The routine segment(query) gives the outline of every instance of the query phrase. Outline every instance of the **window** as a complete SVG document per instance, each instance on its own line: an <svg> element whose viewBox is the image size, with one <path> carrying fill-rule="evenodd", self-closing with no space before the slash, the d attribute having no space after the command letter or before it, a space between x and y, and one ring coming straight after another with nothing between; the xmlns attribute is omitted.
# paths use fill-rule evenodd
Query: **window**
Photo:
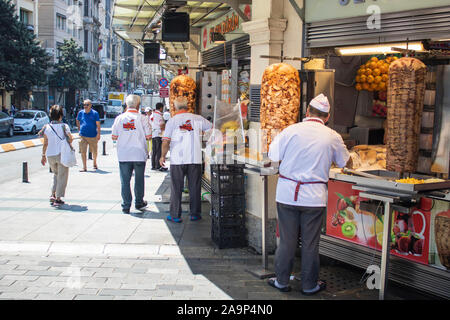
<svg viewBox="0 0 450 320"><path fill-rule="evenodd" d="M84 16L89 17L89 0L84 0Z"/></svg>
<svg viewBox="0 0 450 320"><path fill-rule="evenodd" d="M60 58L61 54L61 49L60 49L63 44L64 43L58 42L56 42L56 57L59 58Z"/></svg>
<svg viewBox="0 0 450 320"><path fill-rule="evenodd" d="M30 12L21 8L20 11L20 21L27 25L31 24L30 17Z"/></svg>
<svg viewBox="0 0 450 320"><path fill-rule="evenodd" d="M65 31L66 29L66 17L63 15L57 13L56 15L57 25L57 29Z"/></svg>
<svg viewBox="0 0 450 320"><path fill-rule="evenodd" d="M84 30L84 52L89 52L88 49L89 49L88 44L89 46L89 32L88 30Z"/></svg>

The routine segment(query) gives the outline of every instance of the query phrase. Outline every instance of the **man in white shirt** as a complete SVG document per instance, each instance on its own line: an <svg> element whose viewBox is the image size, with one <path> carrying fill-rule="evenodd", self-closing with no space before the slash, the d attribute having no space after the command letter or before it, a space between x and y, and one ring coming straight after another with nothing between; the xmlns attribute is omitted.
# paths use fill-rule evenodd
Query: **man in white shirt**
<svg viewBox="0 0 450 320"><path fill-rule="evenodd" d="M186 97L179 97L175 99L174 104L177 112L166 124L162 145L162 151L160 163L163 167L170 147L170 164L171 192L170 215L167 216L167 220L174 222L182 222L181 217L181 198L184 185L184 177L187 176L190 199L190 218L192 222L201 219L201 172L202 154L201 150L202 142L202 133L212 129L212 123L199 115L193 114L188 112L188 102Z"/></svg>
<svg viewBox="0 0 450 320"><path fill-rule="evenodd" d="M299 227L301 231L301 265L302 293L306 295L312 295L326 288L326 282L319 279L319 243L323 216L326 211L327 199L327 184L332 163L343 168L349 160L350 156L341 136L333 130L325 126L330 116L330 106L328 100L324 95L320 94L310 102L305 119L300 123L294 124L286 128L274 139L269 148L269 158L276 162L280 161L279 176L276 193L280 242L276 252L275 261L275 268L276 278L269 279L269 284L283 292L290 291L289 281L293 266L298 237Z"/></svg>
<svg viewBox="0 0 450 320"><path fill-rule="evenodd" d="M152 155L151 160L152 166L152 170L167 171L168 169L160 165L159 161L161 157L162 133L165 128L165 123L162 112L164 107L163 103L157 102L152 117L151 123L152 131Z"/></svg>
<svg viewBox="0 0 450 320"><path fill-rule="evenodd" d="M117 153L119 164L121 183L122 207L123 213L129 214L132 201L132 197L130 185L131 178L134 170L135 176L135 186L134 190L135 196L135 208L138 210L144 210L148 202L143 200L144 194L144 175L146 162L148 157L147 140L151 140L151 132L150 127L144 116L139 113L140 97L137 95L128 95L126 99L127 108L125 112L116 117L112 129L112 139L117 141Z"/></svg>

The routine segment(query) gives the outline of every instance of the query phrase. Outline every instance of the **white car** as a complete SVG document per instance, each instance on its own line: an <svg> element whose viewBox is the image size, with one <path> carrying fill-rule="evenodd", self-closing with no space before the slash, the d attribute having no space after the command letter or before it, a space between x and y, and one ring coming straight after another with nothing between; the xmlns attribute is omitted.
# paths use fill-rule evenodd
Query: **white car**
<svg viewBox="0 0 450 320"><path fill-rule="evenodd" d="M21 133L28 133L35 134L47 124L50 122L49 118L45 112L38 110L23 110L18 112L14 116L14 132Z"/></svg>
<svg viewBox="0 0 450 320"><path fill-rule="evenodd" d="M109 99L106 108L106 113L108 117L115 117L123 112L122 101L118 99Z"/></svg>

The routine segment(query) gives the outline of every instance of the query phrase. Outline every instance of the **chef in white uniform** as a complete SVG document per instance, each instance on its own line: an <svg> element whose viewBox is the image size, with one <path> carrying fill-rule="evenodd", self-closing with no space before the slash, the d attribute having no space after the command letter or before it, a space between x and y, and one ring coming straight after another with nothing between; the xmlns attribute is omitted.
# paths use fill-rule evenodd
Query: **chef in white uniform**
<svg viewBox="0 0 450 320"><path fill-rule="evenodd" d="M326 282L319 279L319 243L323 216L326 211L327 199L327 184L332 163L343 168L349 160L350 156L341 136L336 132L325 125L330 115L330 105L326 96L320 94L311 101L306 113L306 117L303 122L294 124L286 128L274 139L269 148L269 158L276 162L280 161L279 176L276 193L280 242L276 252L275 261L275 268L276 278L269 279L269 284L283 292L290 291L289 281L293 266L298 238L299 228L301 231L301 271L302 293L306 295L312 295L326 288Z"/></svg>

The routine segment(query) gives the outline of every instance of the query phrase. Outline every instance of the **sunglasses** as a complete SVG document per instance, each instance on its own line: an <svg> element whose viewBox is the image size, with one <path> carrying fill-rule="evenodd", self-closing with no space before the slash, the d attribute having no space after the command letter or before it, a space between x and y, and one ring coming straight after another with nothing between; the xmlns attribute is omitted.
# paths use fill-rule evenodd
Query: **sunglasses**
<svg viewBox="0 0 450 320"><path fill-rule="evenodd" d="M90 106L90 104L82 104L85 106Z"/></svg>

